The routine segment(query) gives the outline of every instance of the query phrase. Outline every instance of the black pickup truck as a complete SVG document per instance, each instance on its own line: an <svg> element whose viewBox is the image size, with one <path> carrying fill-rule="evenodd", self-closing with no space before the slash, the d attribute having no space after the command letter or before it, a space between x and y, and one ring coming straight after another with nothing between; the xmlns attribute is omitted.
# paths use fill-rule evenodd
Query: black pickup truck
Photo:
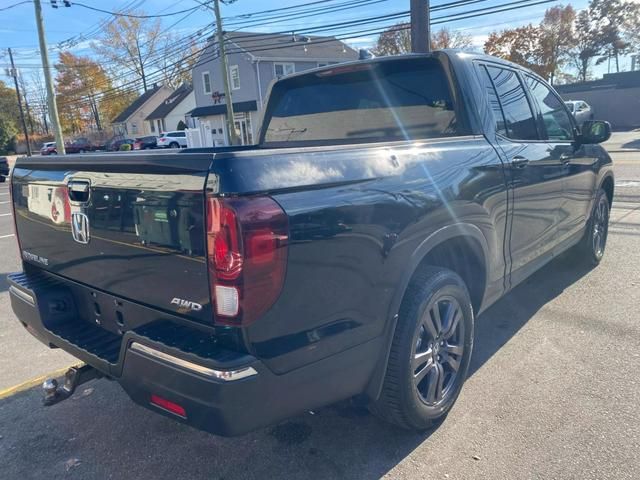
<svg viewBox="0 0 640 480"><path fill-rule="evenodd" d="M257 145L170 153L136 153L20 158L11 177L17 236L25 271L9 275L12 308L26 329L48 346L61 348L85 362L92 373L116 380L135 402L187 424L221 435L236 435L351 396L367 402L374 413L404 428L427 429L448 413L461 390L468 369L474 337L474 319L491 304L558 254L572 247L577 262L598 263L603 256L614 185L611 158L599 144L611 135L607 122L589 121L579 130L561 98L536 74L498 58L443 50L432 54L391 57L330 66L283 78L272 85ZM69 373L65 387L46 386L50 402L65 396L89 373L79 370Z"/></svg>

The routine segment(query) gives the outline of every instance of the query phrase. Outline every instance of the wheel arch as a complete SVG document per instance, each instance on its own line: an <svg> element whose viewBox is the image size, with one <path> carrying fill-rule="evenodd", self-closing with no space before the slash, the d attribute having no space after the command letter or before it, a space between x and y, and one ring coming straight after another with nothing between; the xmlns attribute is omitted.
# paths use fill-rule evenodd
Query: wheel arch
<svg viewBox="0 0 640 480"><path fill-rule="evenodd" d="M380 394L386 370L393 337L398 319L398 312L405 293L410 282L418 270L425 266L438 266L451 269L462 277L469 290L474 312L479 311L485 295L489 272L488 260L489 252L487 240L481 230L475 225L463 223L458 223L441 228L430 235L419 245L411 256L406 270L396 289L389 309L387 325L384 334L386 338L384 344L385 350L381 354L365 394L371 400L377 399Z"/></svg>
<svg viewBox="0 0 640 480"><path fill-rule="evenodd" d="M610 208L613 200L614 190L614 182L613 175L606 175L602 180L600 186L605 192L607 196L609 203Z"/></svg>

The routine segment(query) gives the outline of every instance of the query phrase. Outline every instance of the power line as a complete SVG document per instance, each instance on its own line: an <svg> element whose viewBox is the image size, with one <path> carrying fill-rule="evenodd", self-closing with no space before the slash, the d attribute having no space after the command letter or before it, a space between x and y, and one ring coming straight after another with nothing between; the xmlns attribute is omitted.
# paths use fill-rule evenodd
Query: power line
<svg viewBox="0 0 640 480"><path fill-rule="evenodd" d="M34 3L33 2L32 0L25 0L20 2L4 7L0 8L0 11L5 11L19 6L21 5Z"/></svg>
<svg viewBox="0 0 640 480"><path fill-rule="evenodd" d="M199 9L201 5L182 10L164 14L159 14L149 15L129 13L109 11L81 3L77 2L69 2L71 6L76 6L84 8L89 10L107 14L111 15L115 17L124 17L142 19L162 18L182 14L188 12L194 11ZM203 3L205 5L212 2L210 0Z"/></svg>
<svg viewBox="0 0 640 480"><path fill-rule="evenodd" d="M520 1L510 2L500 5L478 9L471 11L457 13L446 16L437 17L433 19L432 24L438 24L455 21L509 11L532 6L554 2L559 0L541 0L534 2L527 0L518 0ZM387 25L380 30L379 28L373 29L359 30L347 32L339 35L340 39L349 38L354 38L383 32L393 25ZM129 85L139 85L139 79L103 92L103 100L110 98L108 94L112 91L121 92L123 88ZM269 46L263 45L263 48L254 48L250 49L251 53L265 50L270 50L286 48L290 48L290 45L283 45L280 43ZM190 58L202 52L211 46L212 48L215 44L211 42L201 49L188 56ZM218 58L214 52L213 54L198 60L198 62L207 62ZM334 41L333 37L328 39L318 40L314 43L324 43L328 41ZM162 72L156 72L149 77L152 78L161 77ZM245 51L244 49L237 49L228 53L241 53ZM464 1L452 2L448 5L454 4L469 3ZM187 67L178 72L182 73L192 67ZM328 28L326 26L319 26L314 29ZM398 30L408 29L408 27L402 27ZM239 41L232 40L236 45ZM442 10L445 4L439 6ZM271 34L264 34L265 37ZM173 64L169 66L174 66L177 64ZM126 89L123 91L132 91Z"/></svg>

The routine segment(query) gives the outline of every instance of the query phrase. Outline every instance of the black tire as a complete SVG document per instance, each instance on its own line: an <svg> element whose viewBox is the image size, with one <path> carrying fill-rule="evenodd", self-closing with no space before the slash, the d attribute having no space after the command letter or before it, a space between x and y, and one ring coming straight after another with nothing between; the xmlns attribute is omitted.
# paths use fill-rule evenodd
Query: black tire
<svg viewBox="0 0 640 480"><path fill-rule="evenodd" d="M573 255L577 261L582 262L588 265L595 266L600 263L604 255L608 233L608 229L610 210L610 204L606 193L601 187L597 194L586 228L584 236L574 249Z"/></svg>
<svg viewBox="0 0 640 480"><path fill-rule="evenodd" d="M0 176L0 183L4 183L6 181L6 177L1 175Z"/></svg>
<svg viewBox="0 0 640 480"><path fill-rule="evenodd" d="M473 309L467 288L463 281L455 272L439 267L426 267L419 270L412 279L406 291L400 308L398 321L392 342L386 373L380 398L369 407L372 413L405 429L423 431L436 425L444 419L457 399L467 375L472 350L474 322ZM449 327L453 327L454 335L447 337ZM438 399L438 388L442 394ZM439 319L435 318L436 308Z"/></svg>
<svg viewBox="0 0 640 480"><path fill-rule="evenodd" d="M180 147L179 143L175 142L171 142L173 143L170 143L169 148L178 148Z"/></svg>

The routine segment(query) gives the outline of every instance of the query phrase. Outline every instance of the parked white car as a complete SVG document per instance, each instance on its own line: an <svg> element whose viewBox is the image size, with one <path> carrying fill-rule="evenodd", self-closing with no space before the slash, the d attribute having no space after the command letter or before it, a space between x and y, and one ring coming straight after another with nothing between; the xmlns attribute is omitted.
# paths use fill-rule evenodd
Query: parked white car
<svg viewBox="0 0 640 480"><path fill-rule="evenodd" d="M583 123L588 120L592 120L594 117L592 109L590 105L584 101L567 101L565 103L572 114L575 118L578 126L582 126Z"/></svg>
<svg viewBox="0 0 640 480"><path fill-rule="evenodd" d="M185 131L172 131L163 133L158 139L157 142L157 146L160 148L178 148L187 147L187 142L186 135Z"/></svg>

